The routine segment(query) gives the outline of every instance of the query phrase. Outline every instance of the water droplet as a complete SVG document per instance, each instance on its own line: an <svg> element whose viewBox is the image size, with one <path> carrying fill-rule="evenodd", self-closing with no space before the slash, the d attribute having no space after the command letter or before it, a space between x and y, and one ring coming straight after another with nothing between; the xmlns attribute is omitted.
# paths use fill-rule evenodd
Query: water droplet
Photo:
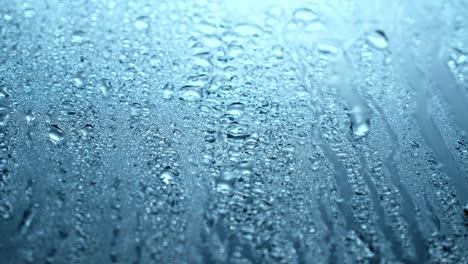
<svg viewBox="0 0 468 264"><path fill-rule="evenodd" d="M192 59L194 64L200 66L204 67L208 67L212 66L211 57L213 56L208 52L201 52L196 54L195 54Z"/></svg>
<svg viewBox="0 0 468 264"><path fill-rule="evenodd" d="M151 67L156 68L160 67L161 65L161 58L159 56L155 55L153 55L150 59L150 63Z"/></svg>
<svg viewBox="0 0 468 264"><path fill-rule="evenodd" d="M456 48L455 47L452 51L452 52L449 57L450 57L449 63L449 67L453 69L460 65L464 65L462 64L466 63L467 59L464 53L460 50Z"/></svg>
<svg viewBox="0 0 468 264"><path fill-rule="evenodd" d="M161 172L160 176L161 180L166 184L170 184L173 183L174 179L178 176L178 172L173 169L169 167L167 167Z"/></svg>
<svg viewBox="0 0 468 264"><path fill-rule="evenodd" d="M205 135L204 137L204 141L208 142L209 143L214 143L216 141L216 137L213 135Z"/></svg>
<svg viewBox="0 0 468 264"><path fill-rule="evenodd" d="M147 17L143 16L139 16L134 23L135 28L139 30L144 30L148 28L149 26L149 24L147 22Z"/></svg>
<svg viewBox="0 0 468 264"><path fill-rule="evenodd" d="M201 74L199 75L189 76L187 79L187 85L194 86L201 86L206 85L209 81L210 78L209 75L205 74Z"/></svg>
<svg viewBox="0 0 468 264"><path fill-rule="evenodd" d="M203 91L202 87L194 86L187 85L179 89L178 94L179 92L179 98L186 101L194 101L199 100L201 99L203 95Z"/></svg>
<svg viewBox="0 0 468 264"><path fill-rule="evenodd" d="M161 89L162 94L165 99L169 99L173 97L172 96L174 92L174 85L171 83L166 83L162 90Z"/></svg>
<svg viewBox="0 0 468 264"><path fill-rule="evenodd" d="M215 25L212 24L205 21L204 21L197 25L198 30L202 33L207 35L216 33L216 29Z"/></svg>
<svg viewBox="0 0 468 264"><path fill-rule="evenodd" d="M8 219L12 217L13 213L13 208L12 206L8 201L4 200L0 200L0 216L4 219Z"/></svg>
<svg viewBox="0 0 468 264"><path fill-rule="evenodd" d="M0 86L0 99L3 98L7 98L11 96L10 92L8 91L7 87L3 86L4 87Z"/></svg>
<svg viewBox="0 0 468 264"><path fill-rule="evenodd" d="M386 34L381 30L377 30L375 31L369 32L366 36L366 42L373 47L380 50L387 48L388 44L388 40Z"/></svg>
<svg viewBox="0 0 468 264"><path fill-rule="evenodd" d="M283 47L279 45L276 45L272 47L272 51L271 51L273 56L279 59L282 59L284 56L284 49Z"/></svg>
<svg viewBox="0 0 468 264"><path fill-rule="evenodd" d="M305 30L308 32L320 31L326 29L325 25L320 21L316 20L317 21L312 21L306 24L305 26Z"/></svg>
<svg viewBox="0 0 468 264"><path fill-rule="evenodd" d="M13 17L9 14L4 14L4 19L7 21L9 21L13 19Z"/></svg>
<svg viewBox="0 0 468 264"><path fill-rule="evenodd" d="M180 129L174 128L172 131L173 138L176 139L180 138L184 136L182 132L183 131L178 130Z"/></svg>
<svg viewBox="0 0 468 264"><path fill-rule="evenodd" d="M351 127L352 133L355 137L359 138L364 136L367 135L370 129L370 111L367 109L361 106L353 106L351 110L351 111L348 112L351 122Z"/></svg>
<svg viewBox="0 0 468 264"><path fill-rule="evenodd" d="M64 138L65 132L60 128L56 125L51 125L49 128L48 135L51 141L55 143L57 143L63 140Z"/></svg>
<svg viewBox="0 0 468 264"><path fill-rule="evenodd" d="M140 116L142 111L141 112L142 108L142 107L140 103L132 103L130 109L130 114L133 116Z"/></svg>
<svg viewBox="0 0 468 264"><path fill-rule="evenodd" d="M84 41L86 35L84 31L79 30L72 32L71 42L74 43L79 43Z"/></svg>
<svg viewBox="0 0 468 264"><path fill-rule="evenodd" d="M245 105L241 103L237 102L236 102L227 106L226 111L229 114L235 116L233 117L238 117L243 115L244 113Z"/></svg>
<svg viewBox="0 0 468 264"><path fill-rule="evenodd" d="M23 213L23 215L19 225L18 228L19 233L22 235L26 234L30 228L33 220L36 214L36 209L32 208L27 208Z"/></svg>
<svg viewBox="0 0 468 264"><path fill-rule="evenodd" d="M224 193L229 193L234 190L235 184L238 178L238 176L234 171L230 169L226 169L221 172L216 181L216 187L217 191Z"/></svg>
<svg viewBox="0 0 468 264"><path fill-rule="evenodd" d="M312 21L318 19L318 17L316 13L312 10L308 8L300 8L296 10L295 10L293 14L293 17L297 20L303 21L306 22Z"/></svg>
<svg viewBox="0 0 468 264"><path fill-rule="evenodd" d="M227 128L227 134L228 138L237 139L244 139L248 137L250 135L249 130L249 126L244 124L240 124L237 122L232 122Z"/></svg>
<svg viewBox="0 0 468 264"><path fill-rule="evenodd" d="M9 113L5 112L0 112L0 126L6 126L7 124L7 122L10 117Z"/></svg>
<svg viewBox="0 0 468 264"><path fill-rule="evenodd" d="M410 144L412 149L412 153L413 157L415 157L419 156L419 150L420 146L417 142L413 141L411 141Z"/></svg>
<svg viewBox="0 0 468 264"><path fill-rule="evenodd" d="M99 88L103 95L105 96L109 95L108 94L112 89L112 85L110 81L111 80L106 79L102 79L100 83Z"/></svg>
<svg viewBox="0 0 468 264"><path fill-rule="evenodd" d="M24 17L26 18L30 18L34 17L36 13L34 9L29 8L25 10L24 13Z"/></svg>
<svg viewBox="0 0 468 264"><path fill-rule="evenodd" d="M28 124L32 124L36 117L35 116L35 112L32 110L28 110L25 116L25 118Z"/></svg>
<svg viewBox="0 0 468 264"><path fill-rule="evenodd" d="M235 32L242 36L258 36L262 34L263 30L258 26L254 24L246 23L242 23L237 25L236 25L234 29Z"/></svg>
<svg viewBox="0 0 468 264"><path fill-rule="evenodd" d="M223 43L222 43L221 39L217 36L213 35L207 35L203 37L202 41L205 46L206 44L206 47L213 49L221 47Z"/></svg>
<svg viewBox="0 0 468 264"><path fill-rule="evenodd" d="M90 135L92 132L94 128L92 125L88 124L86 124L82 129L81 127L81 132L84 137L85 135L85 137Z"/></svg>
<svg viewBox="0 0 468 264"><path fill-rule="evenodd" d="M83 72L78 72L74 78L73 79L73 83L76 87L80 88L84 85L84 81Z"/></svg>
<svg viewBox="0 0 468 264"><path fill-rule="evenodd" d="M244 53L244 49L242 45L236 44L229 44L228 47L228 55L232 57L239 57Z"/></svg>

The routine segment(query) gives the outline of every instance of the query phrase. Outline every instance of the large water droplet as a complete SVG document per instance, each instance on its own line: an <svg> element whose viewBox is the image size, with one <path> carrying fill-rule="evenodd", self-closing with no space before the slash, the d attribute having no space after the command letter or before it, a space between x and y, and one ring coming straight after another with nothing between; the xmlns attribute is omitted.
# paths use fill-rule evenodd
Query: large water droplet
<svg viewBox="0 0 468 264"><path fill-rule="evenodd" d="M92 132L94 128L92 125L88 124L87 124L82 128L80 129L82 130L80 130L82 134L84 137L89 136Z"/></svg>
<svg viewBox="0 0 468 264"><path fill-rule="evenodd" d="M143 16L139 16L134 23L135 28L138 30L144 30L148 28L149 26L148 22L147 21L147 17Z"/></svg>
<svg viewBox="0 0 468 264"><path fill-rule="evenodd" d="M112 85L110 81L111 80L106 79L102 79L100 82L99 88L101 92L104 96L107 96L112 89Z"/></svg>
<svg viewBox="0 0 468 264"><path fill-rule="evenodd" d="M243 23L236 25L234 29L235 32L242 36L260 36L263 31L260 27L254 24L246 23Z"/></svg>
<svg viewBox="0 0 468 264"><path fill-rule="evenodd" d="M25 118L28 124L32 124L36 117L35 116L35 112L32 110L28 110L26 114L25 113Z"/></svg>
<svg viewBox="0 0 468 264"><path fill-rule="evenodd" d="M178 94L179 92L179 98L186 101L194 101L199 100L201 99L203 95L203 91L202 87L192 86L188 86L190 85L186 86L185 86L179 89Z"/></svg>
<svg viewBox="0 0 468 264"><path fill-rule="evenodd" d="M245 105L241 103L237 102L236 102L227 106L226 111L229 114L235 117L238 117L243 115L245 107Z"/></svg>
<svg viewBox="0 0 468 264"><path fill-rule="evenodd" d="M86 35L84 31L79 30L72 32L71 42L74 43L79 43L84 41Z"/></svg>
<svg viewBox="0 0 468 264"><path fill-rule="evenodd" d="M239 57L244 53L244 49L242 45L236 44L229 44L228 47L228 55L234 57Z"/></svg>
<svg viewBox="0 0 468 264"><path fill-rule="evenodd" d="M78 72L73 79L73 83L76 87L80 88L84 85L84 81L83 72Z"/></svg>
<svg viewBox="0 0 468 264"><path fill-rule="evenodd" d="M381 30L377 30L375 31L369 32L366 36L366 42L373 47L380 50L387 48L388 44L388 40L386 34Z"/></svg>
<svg viewBox="0 0 468 264"><path fill-rule="evenodd" d="M24 17L27 18L31 18L35 16L36 15L36 11L34 9L28 8L24 11Z"/></svg>
<svg viewBox="0 0 468 264"><path fill-rule="evenodd" d="M237 122L232 122L227 128L227 134L228 138L237 139L243 139L249 136L250 135L249 130L249 126L244 124L240 124Z"/></svg>
<svg viewBox="0 0 468 264"><path fill-rule="evenodd" d="M11 96L10 92L8 91L7 87L3 86L0 86L0 99L5 98L7 98Z"/></svg>
<svg viewBox="0 0 468 264"><path fill-rule="evenodd" d="M64 138L65 132L60 128L56 125L51 125L49 128L48 134L49 138L52 142L57 143L63 140Z"/></svg>
<svg viewBox="0 0 468 264"><path fill-rule="evenodd" d="M222 170L219 176L216 180L216 187L217 191L224 193L230 193L234 188L234 186L238 178L238 175L233 170L229 169Z"/></svg>
<svg viewBox="0 0 468 264"><path fill-rule="evenodd" d="M10 116L9 113L5 112L0 112L0 126L6 126L8 120Z"/></svg>
<svg viewBox="0 0 468 264"><path fill-rule="evenodd" d="M353 106L351 110L348 113L349 116L351 121L351 127L352 133L355 137L359 138L364 136L367 135L370 129L370 112L368 109L361 106Z"/></svg>
<svg viewBox="0 0 468 264"><path fill-rule="evenodd" d="M177 177L178 173L177 171L169 167L167 167L161 172L160 177L162 181L166 184L170 184L174 182L175 177Z"/></svg>
<svg viewBox="0 0 468 264"><path fill-rule="evenodd" d="M318 18L317 14L312 10L308 8L300 8L296 10L295 10L293 14L294 18L297 20L308 22L315 20Z"/></svg>
<svg viewBox="0 0 468 264"><path fill-rule="evenodd" d="M202 86L207 84L208 83L210 78L209 75L205 74L199 74L201 75L197 75L189 76L187 79L187 85L194 86Z"/></svg>
<svg viewBox="0 0 468 264"><path fill-rule="evenodd" d="M207 35L216 33L216 26L208 22L204 21L197 25L197 29L202 33Z"/></svg>
<svg viewBox="0 0 468 264"><path fill-rule="evenodd" d="M162 88L161 93L162 91L162 96L166 99L171 99L174 92L174 85L171 83L166 83L164 87Z"/></svg>
<svg viewBox="0 0 468 264"><path fill-rule="evenodd" d="M214 35L207 35L202 38L202 40L203 44L207 46L206 47L213 49L221 47L223 44L220 38Z"/></svg>

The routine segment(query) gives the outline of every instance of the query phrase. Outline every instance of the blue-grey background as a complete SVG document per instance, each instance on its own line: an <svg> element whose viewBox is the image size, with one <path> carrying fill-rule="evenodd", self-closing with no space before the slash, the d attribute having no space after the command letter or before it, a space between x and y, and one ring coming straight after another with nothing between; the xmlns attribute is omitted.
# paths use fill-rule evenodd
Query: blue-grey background
<svg viewBox="0 0 468 264"><path fill-rule="evenodd" d="M407 1L361 0L298 1L208 0L192 1L0 0L0 263L231 263L235 264L300 263L468 263L468 3L464 0Z"/></svg>

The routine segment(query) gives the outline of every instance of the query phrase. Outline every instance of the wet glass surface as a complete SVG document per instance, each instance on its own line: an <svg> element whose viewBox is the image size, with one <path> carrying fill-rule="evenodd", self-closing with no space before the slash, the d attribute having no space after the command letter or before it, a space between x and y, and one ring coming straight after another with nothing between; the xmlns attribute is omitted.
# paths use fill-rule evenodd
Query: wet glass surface
<svg viewBox="0 0 468 264"><path fill-rule="evenodd" d="M466 1L363 1L353 0L307 1L268 1L202 0L198 1L0 0L0 263L212 263L254 264L276 263L468 263L468 25Z"/></svg>

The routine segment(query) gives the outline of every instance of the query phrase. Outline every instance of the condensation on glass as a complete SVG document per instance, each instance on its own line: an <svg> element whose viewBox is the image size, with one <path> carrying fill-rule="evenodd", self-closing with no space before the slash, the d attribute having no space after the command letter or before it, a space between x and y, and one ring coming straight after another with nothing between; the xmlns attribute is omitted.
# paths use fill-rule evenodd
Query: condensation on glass
<svg viewBox="0 0 468 264"><path fill-rule="evenodd" d="M468 263L468 25L466 1L361 1L355 0L305 1L201 0L197 1L0 0L0 263L229 263L238 264L299 263Z"/></svg>

